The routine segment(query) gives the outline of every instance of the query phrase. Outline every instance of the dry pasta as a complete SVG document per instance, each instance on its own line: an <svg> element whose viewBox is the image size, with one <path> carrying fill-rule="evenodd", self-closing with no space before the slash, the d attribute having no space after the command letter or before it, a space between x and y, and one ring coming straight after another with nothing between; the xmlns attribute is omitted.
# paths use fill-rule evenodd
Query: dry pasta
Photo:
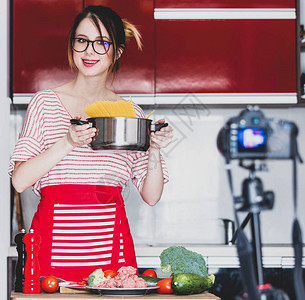
<svg viewBox="0 0 305 300"><path fill-rule="evenodd" d="M115 102L111 101L98 101L90 105L86 106L85 110L86 114L90 117L131 117L136 118L136 114L133 105L132 101L129 101L119 100Z"/></svg>

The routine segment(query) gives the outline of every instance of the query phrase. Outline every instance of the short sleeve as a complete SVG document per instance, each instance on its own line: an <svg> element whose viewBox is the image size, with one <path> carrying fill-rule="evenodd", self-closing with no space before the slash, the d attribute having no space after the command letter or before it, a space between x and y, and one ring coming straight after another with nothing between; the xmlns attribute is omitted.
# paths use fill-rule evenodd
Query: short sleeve
<svg viewBox="0 0 305 300"><path fill-rule="evenodd" d="M25 161L36 156L45 150L44 146L43 131L43 98L37 93L32 99L29 104L23 125L23 127L10 160L9 165L9 175L12 176L16 161Z"/></svg>
<svg viewBox="0 0 305 300"><path fill-rule="evenodd" d="M147 174L148 158L148 152L141 153L137 152L134 156L132 168L132 174L131 179L133 183L137 188L139 190ZM169 181L169 177L167 168L164 160L161 154L161 161L162 169L163 173L164 183L167 183Z"/></svg>

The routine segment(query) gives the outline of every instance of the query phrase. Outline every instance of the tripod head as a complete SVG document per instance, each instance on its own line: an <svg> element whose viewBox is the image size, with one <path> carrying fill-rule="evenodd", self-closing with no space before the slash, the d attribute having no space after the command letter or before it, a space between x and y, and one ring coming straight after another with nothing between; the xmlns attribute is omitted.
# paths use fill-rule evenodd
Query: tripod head
<svg viewBox="0 0 305 300"><path fill-rule="evenodd" d="M242 159L238 165L250 171L249 178L244 179L242 186L242 195L234 198L235 204L239 204L239 208L236 209L239 211L247 211L252 213L256 213L265 210L272 210L274 203L274 192L270 191L264 192L262 180L256 176L256 171L267 171L267 167L266 164L259 161L252 161L250 164L246 165Z"/></svg>

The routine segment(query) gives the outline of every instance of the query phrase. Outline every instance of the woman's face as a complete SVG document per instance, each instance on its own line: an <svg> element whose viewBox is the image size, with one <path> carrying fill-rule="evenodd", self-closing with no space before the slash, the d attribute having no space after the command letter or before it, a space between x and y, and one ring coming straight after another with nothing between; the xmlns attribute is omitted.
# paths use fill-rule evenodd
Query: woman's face
<svg viewBox="0 0 305 300"><path fill-rule="evenodd" d="M90 42L87 48L84 52L77 52L73 50L73 56L74 62L78 69L83 75L88 76L96 76L104 74L106 76L108 69L111 64L111 59L113 50L113 46L110 44L109 51L105 54L101 55L95 52L93 48L93 44ZM101 39L100 33L90 18L84 18L80 23L76 30L75 37L79 41L83 43L87 42L83 40L96 41L100 41ZM107 31L102 23L100 23L100 27L102 35L102 40L112 42ZM99 42L95 42L95 46L96 44Z"/></svg>

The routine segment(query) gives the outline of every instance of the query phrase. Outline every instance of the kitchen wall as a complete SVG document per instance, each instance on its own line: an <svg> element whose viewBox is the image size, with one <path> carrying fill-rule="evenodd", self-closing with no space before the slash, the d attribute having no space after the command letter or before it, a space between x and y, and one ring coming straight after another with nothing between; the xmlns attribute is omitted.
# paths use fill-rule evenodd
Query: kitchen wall
<svg viewBox="0 0 305 300"><path fill-rule="evenodd" d="M163 153L167 163L171 180L166 186L162 199L153 209L142 203L131 188L125 190L127 209L135 239L137 243L160 244L175 243L198 244L205 243L212 244L224 243L224 227L221 219L226 218L233 219L232 198L230 194L223 159L216 147L216 140L217 134L227 119L238 114L241 109L225 108L207 108L195 109L159 110L154 118L165 117L174 128L175 136L174 143ZM275 204L273 209L261 213L262 235L262 243L267 244L273 243L278 244L291 243L291 231L293 211L292 188L292 166L291 161L281 160L267 161L268 172L260 172L256 175L263 180L265 191L270 190L275 191ZM276 109L262 109L267 117L292 120L298 125L300 132L298 139L299 147L301 156L305 157L305 131L304 108L280 108ZM302 183L305 173L305 165L298 165L298 173L299 187L298 191L299 201L299 215L305 236L305 218L303 212L305 208L305 187ZM234 163L232 168L235 192L236 196L241 194L241 183L248 176L248 172ZM242 221L246 214L240 214Z"/></svg>
<svg viewBox="0 0 305 300"><path fill-rule="evenodd" d="M223 158L219 153L216 146L216 140L217 134L228 118L237 115L243 107L235 108L224 107L212 108L203 103L197 107L182 109L177 106L172 109L158 109L153 118L165 117L174 128L175 138L173 143L163 154L166 160L170 175L170 182L166 185L162 199L155 207L149 207L143 203L131 185L125 191L126 205L131 227L136 243L142 243L154 245L172 243L201 244L224 243L224 227L221 219L226 218L233 219L233 204L229 189ZM257 176L262 179L265 191L270 190L275 192L275 200L274 209L261 212L262 238L263 244L278 244L291 243L291 232L293 213L292 184L292 165L290 161L282 160L267 161L268 172L258 172ZM278 108L262 108L267 117L283 119L294 121L299 129L298 143L301 156L305 159L305 107ZM303 182L305 175L305 164L298 164L298 215L303 231L303 242L305 238L305 218L304 214L305 204L305 186ZM248 172L238 166L236 163L232 166L235 195L241 195L241 183L248 176ZM305 24L305 2L300 0L300 23ZM301 52L301 72L305 72L305 52ZM244 220L246 213L240 214L240 220ZM198 103L196 98L192 103ZM195 97L189 94L190 98Z"/></svg>

